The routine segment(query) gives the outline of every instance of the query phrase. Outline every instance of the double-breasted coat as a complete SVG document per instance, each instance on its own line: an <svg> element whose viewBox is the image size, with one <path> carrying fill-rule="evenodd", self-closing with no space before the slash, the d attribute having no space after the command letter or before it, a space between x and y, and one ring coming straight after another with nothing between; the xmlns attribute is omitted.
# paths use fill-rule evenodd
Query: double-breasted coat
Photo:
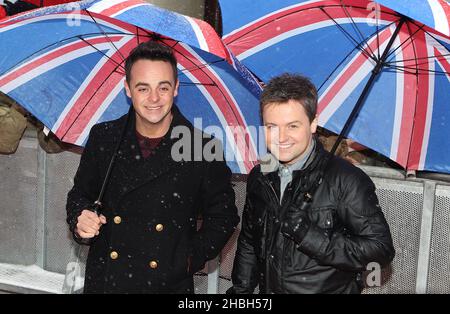
<svg viewBox="0 0 450 314"><path fill-rule="evenodd" d="M108 222L101 227L99 236L92 241L86 241L90 244L85 277L85 293L193 293L193 274L202 269L206 261L217 256L232 234L239 221L235 204L235 195L230 181L231 173L223 158L220 149L216 150L216 160L209 161L199 149L194 149L194 140L200 140L200 147L220 147L216 139L203 138L203 133L193 127L174 105L172 109L173 117L170 128L150 157L142 158L135 131L135 117L132 117L123 140L102 202L103 206L102 212ZM71 231L75 229L78 217L82 210L91 207L97 197L108 166L125 121L125 116L117 120L96 125L92 129L76 174L73 187L68 194L67 205L67 218ZM191 147L184 147L184 160L173 159L174 146L180 139L170 137L176 127L190 131ZM201 227L197 227L200 216ZM79 243L83 240L75 237Z"/></svg>

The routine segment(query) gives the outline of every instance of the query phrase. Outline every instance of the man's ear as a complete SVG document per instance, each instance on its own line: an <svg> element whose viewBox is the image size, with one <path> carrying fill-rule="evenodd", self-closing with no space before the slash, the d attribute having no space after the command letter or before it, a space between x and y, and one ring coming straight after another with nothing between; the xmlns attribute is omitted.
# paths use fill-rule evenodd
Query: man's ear
<svg viewBox="0 0 450 314"><path fill-rule="evenodd" d="M312 134L316 133L318 124L318 118L317 115L311 123L310 128Z"/></svg>
<svg viewBox="0 0 450 314"><path fill-rule="evenodd" d="M124 86L126 91L126 95L130 98L131 98L131 93L127 80L124 81Z"/></svg>
<svg viewBox="0 0 450 314"><path fill-rule="evenodd" d="M175 85L174 96L175 98L178 94L179 82L178 78Z"/></svg>

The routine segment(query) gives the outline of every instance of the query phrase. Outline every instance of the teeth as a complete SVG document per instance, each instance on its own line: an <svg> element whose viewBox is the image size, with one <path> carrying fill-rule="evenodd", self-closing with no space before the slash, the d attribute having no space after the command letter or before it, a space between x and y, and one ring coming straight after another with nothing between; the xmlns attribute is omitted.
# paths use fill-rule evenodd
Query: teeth
<svg viewBox="0 0 450 314"><path fill-rule="evenodd" d="M279 147L283 149L289 148L293 145L291 144L285 144L283 145L278 145Z"/></svg>

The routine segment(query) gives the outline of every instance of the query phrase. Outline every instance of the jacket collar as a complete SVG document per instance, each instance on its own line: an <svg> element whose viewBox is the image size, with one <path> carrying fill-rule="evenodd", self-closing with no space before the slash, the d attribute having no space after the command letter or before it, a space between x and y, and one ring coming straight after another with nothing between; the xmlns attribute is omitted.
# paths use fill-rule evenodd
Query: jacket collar
<svg viewBox="0 0 450 314"><path fill-rule="evenodd" d="M323 146L317 138L313 136L314 146L311 152L304 163L302 168L294 170L292 174L297 174L301 172L306 171L312 170L316 166L319 161L326 153ZM260 166L260 171L263 175L271 177L278 174L278 171L280 166L279 162L273 155L269 153L264 163L268 164L273 163L276 165L273 167L266 167ZM271 169L271 171L265 171L265 169Z"/></svg>

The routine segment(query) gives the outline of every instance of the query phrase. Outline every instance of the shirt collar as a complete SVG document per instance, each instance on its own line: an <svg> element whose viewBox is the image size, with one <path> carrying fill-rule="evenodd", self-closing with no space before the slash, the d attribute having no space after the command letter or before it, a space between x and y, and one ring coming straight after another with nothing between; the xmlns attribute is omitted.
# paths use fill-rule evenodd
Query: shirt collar
<svg viewBox="0 0 450 314"><path fill-rule="evenodd" d="M283 176L292 175L293 171L300 170L304 167L305 163L314 149L315 145L315 141L313 137L307 149L301 158L293 164L291 165L284 165L280 163L278 170L279 177Z"/></svg>

